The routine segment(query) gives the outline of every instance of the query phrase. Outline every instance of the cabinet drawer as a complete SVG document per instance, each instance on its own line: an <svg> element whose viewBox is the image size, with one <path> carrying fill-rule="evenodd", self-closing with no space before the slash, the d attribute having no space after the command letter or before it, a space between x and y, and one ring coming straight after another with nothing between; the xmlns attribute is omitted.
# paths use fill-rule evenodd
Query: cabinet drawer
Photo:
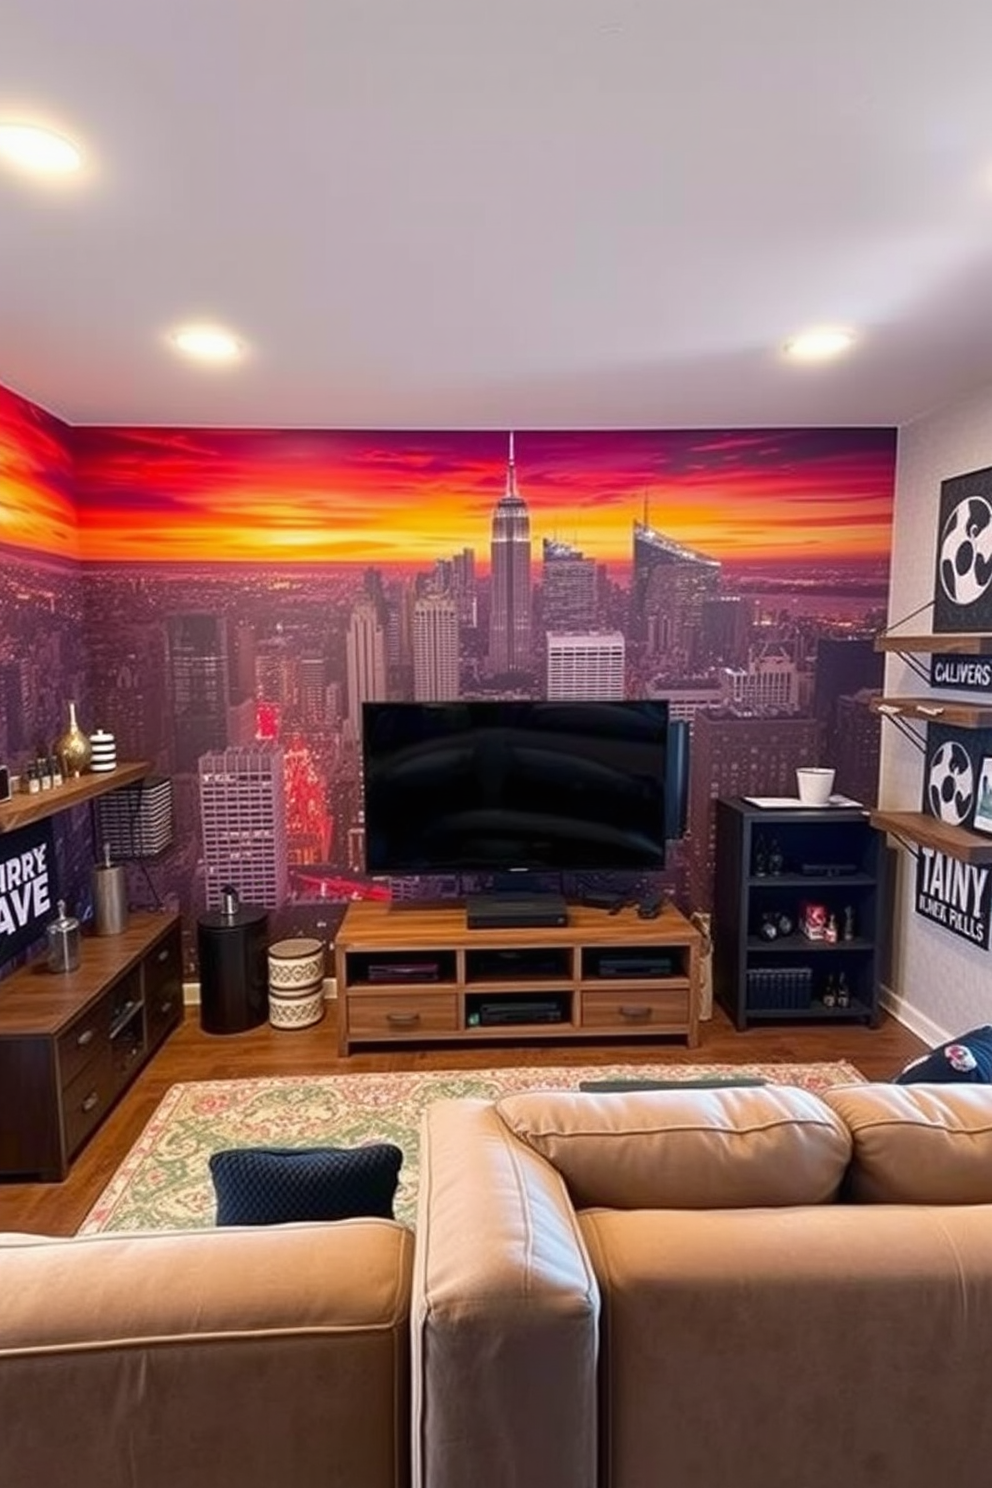
<svg viewBox="0 0 992 1488"><path fill-rule="evenodd" d="M63 1124L66 1156L71 1156L107 1114L118 1087L115 1079L111 1048L104 1042L97 1057L64 1088L62 1095Z"/></svg>
<svg viewBox="0 0 992 1488"><path fill-rule="evenodd" d="M102 996L83 1016L76 1019L57 1039L59 1083L63 1089L107 1046L110 1032L112 993Z"/></svg>
<svg viewBox="0 0 992 1488"><path fill-rule="evenodd" d="M348 1033L353 1038L388 1038L405 1034L422 1035L434 1032L455 1032L458 1027L456 994L432 991L395 994L379 997L362 994L347 995Z"/></svg>
<svg viewBox="0 0 992 1488"><path fill-rule="evenodd" d="M180 938L177 933L168 937L148 954L143 964L143 980L146 1023L146 1038L148 1049L153 1048L182 1015L182 988Z"/></svg>
<svg viewBox="0 0 992 1488"><path fill-rule="evenodd" d="M667 1028L685 1030L689 1021L689 987L684 984L678 988L660 989L618 989L606 991L583 991L581 998L581 1022L583 1027L627 1031L648 1027L663 1030Z"/></svg>

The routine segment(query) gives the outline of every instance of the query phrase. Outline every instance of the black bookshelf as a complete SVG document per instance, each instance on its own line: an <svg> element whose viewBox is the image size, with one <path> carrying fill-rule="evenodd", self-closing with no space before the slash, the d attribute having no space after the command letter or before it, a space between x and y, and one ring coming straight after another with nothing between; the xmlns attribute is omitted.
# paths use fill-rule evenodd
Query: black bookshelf
<svg viewBox="0 0 992 1488"><path fill-rule="evenodd" d="M717 801L713 923L715 995L739 1029L775 1021L863 1022L876 1027L880 1018L879 988L889 960L887 899L889 851L862 808L758 807L741 798ZM806 906L821 906L830 938L809 938L801 927Z"/></svg>

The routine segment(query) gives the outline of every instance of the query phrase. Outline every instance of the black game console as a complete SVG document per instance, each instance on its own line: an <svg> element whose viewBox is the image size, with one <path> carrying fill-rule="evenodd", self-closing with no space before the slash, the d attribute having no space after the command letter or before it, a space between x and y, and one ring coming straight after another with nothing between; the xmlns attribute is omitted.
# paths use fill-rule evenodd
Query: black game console
<svg viewBox="0 0 992 1488"><path fill-rule="evenodd" d="M409 982L414 983L439 981L440 967L436 961L412 962L382 963L371 962L368 967L367 977L370 982L389 983Z"/></svg>
<svg viewBox="0 0 992 1488"><path fill-rule="evenodd" d="M629 977L633 978L666 977L674 975L677 969L675 956L672 952L638 956L622 953L601 955L598 965L598 974L605 978L618 978Z"/></svg>
<svg viewBox="0 0 992 1488"><path fill-rule="evenodd" d="M853 875L858 872L858 865L853 862L833 862L829 863L810 861L800 863L800 873L804 876L829 878Z"/></svg>
<svg viewBox="0 0 992 1488"><path fill-rule="evenodd" d="M486 930L505 928L513 929L563 927L568 925L568 912L564 897L558 894L496 894L469 895L466 901L466 920L468 928Z"/></svg>
<svg viewBox="0 0 992 1488"><path fill-rule="evenodd" d="M545 1024L564 1022L564 1012L561 1002L556 999L505 999L481 1002L478 1008L479 1026L538 1023Z"/></svg>

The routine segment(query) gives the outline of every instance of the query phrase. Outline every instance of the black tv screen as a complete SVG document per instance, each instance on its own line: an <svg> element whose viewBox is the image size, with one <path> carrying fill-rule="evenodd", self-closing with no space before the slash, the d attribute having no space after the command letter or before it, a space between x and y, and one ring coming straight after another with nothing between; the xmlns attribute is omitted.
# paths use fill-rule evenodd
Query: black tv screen
<svg viewBox="0 0 992 1488"><path fill-rule="evenodd" d="M363 704L366 868L370 874L424 874L450 872L653 870L664 866L668 707L665 701L504 701Z"/></svg>

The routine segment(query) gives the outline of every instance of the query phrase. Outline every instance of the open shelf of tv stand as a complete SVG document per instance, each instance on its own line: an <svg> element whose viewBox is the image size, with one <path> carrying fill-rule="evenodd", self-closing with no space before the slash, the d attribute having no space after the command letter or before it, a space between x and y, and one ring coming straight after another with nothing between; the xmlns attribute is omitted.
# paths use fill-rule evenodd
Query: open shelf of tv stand
<svg viewBox="0 0 992 1488"><path fill-rule="evenodd" d="M632 907L615 914L585 906L570 906L567 927L469 930L464 907L392 910L387 903L357 902L349 905L335 944L340 1053L347 1055L354 1046L385 1042L518 1041L525 1038L567 1041L611 1037L682 1036L692 1048L698 1043L700 933L679 911L667 905L656 919L641 919ZM487 1003L496 1019L508 1014L509 1021L481 1021L480 1011Z"/></svg>

